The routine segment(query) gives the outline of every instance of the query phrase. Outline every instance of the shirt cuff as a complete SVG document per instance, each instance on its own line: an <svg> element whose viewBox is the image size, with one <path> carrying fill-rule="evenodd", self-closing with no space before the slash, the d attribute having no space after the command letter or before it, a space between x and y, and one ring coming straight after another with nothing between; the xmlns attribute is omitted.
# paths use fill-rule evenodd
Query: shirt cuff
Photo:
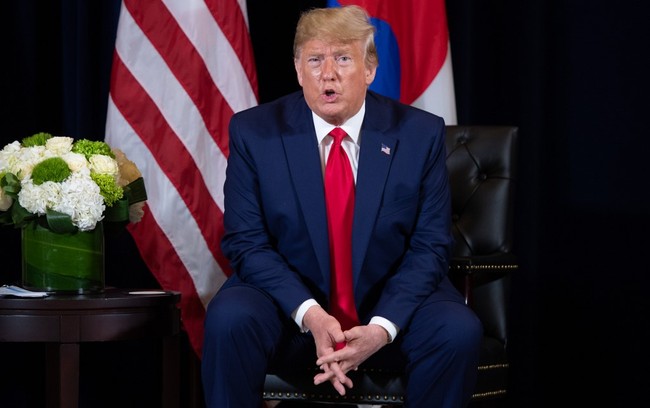
<svg viewBox="0 0 650 408"><path fill-rule="evenodd" d="M368 324L376 324L384 328L388 333L388 343L392 343L398 333L399 329L396 325L387 319L379 316L373 316Z"/></svg>
<svg viewBox="0 0 650 408"><path fill-rule="evenodd" d="M308 332L308 330L303 324L303 319L305 314L309 308L318 304L315 299L309 299L304 302L292 313L292 317L303 333Z"/></svg>

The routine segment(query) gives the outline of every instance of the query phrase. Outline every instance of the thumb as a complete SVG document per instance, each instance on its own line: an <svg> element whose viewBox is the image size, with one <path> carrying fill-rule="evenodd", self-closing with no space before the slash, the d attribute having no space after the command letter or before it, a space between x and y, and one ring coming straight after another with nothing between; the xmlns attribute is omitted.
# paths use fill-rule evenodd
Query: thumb
<svg viewBox="0 0 650 408"><path fill-rule="evenodd" d="M332 333L330 333L330 337L332 338L334 344L341 343L346 341L346 337L344 333L340 329Z"/></svg>
<svg viewBox="0 0 650 408"><path fill-rule="evenodd" d="M356 338L358 338L360 333L359 332L356 327L352 327L354 328L349 329L344 332L343 333L346 341L348 342Z"/></svg>

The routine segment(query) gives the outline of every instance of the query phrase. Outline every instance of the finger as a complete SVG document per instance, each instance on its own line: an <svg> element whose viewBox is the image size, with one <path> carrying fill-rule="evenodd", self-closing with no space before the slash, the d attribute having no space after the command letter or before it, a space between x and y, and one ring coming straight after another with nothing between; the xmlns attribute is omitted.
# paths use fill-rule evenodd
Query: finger
<svg viewBox="0 0 650 408"><path fill-rule="evenodd" d="M323 373L319 373L314 376L314 384L318 385L327 381L334 382L335 381L346 386L346 387L350 388L354 385L352 381L343 371L339 366L334 363L335 367L325 364L320 367L324 372Z"/></svg>
<svg viewBox="0 0 650 408"><path fill-rule="evenodd" d="M331 382L336 391L342 396L344 396L346 392L346 389L344 385L337 381L339 380L336 379L332 379Z"/></svg>
<svg viewBox="0 0 650 408"><path fill-rule="evenodd" d="M357 328L352 328L343 332L345 339L346 342L349 342L354 339L359 337L359 332Z"/></svg>
<svg viewBox="0 0 650 408"><path fill-rule="evenodd" d="M331 372L325 373L319 373L314 376L314 384L317 385L321 384L325 382L335 380L338 382L338 380L334 374L334 373L330 371Z"/></svg>
<svg viewBox="0 0 650 408"><path fill-rule="evenodd" d="M343 384L351 384L351 381L344 371L342 369L340 364L338 363L333 363L329 365L329 366L331 370L335 375L339 382Z"/></svg>
<svg viewBox="0 0 650 408"><path fill-rule="evenodd" d="M347 377L346 376L344 381L341 381L337 378L332 378L331 377L330 382L341 396L345 395L346 391L346 387L350 389L354 386L352 380Z"/></svg>
<svg viewBox="0 0 650 408"><path fill-rule="evenodd" d="M349 354L347 350L342 349L325 355L321 355L316 362L316 365L329 364L333 363L337 363L346 359Z"/></svg>
<svg viewBox="0 0 650 408"><path fill-rule="evenodd" d="M350 378L346 376L344 381L340 381L337 377L335 380L339 381L339 383L343 385L347 388L350 389L353 387L353 383L351 379Z"/></svg>
<svg viewBox="0 0 650 408"><path fill-rule="evenodd" d="M356 363L350 361L344 360L346 361L342 361L338 362L338 365L342 373L346 374L350 371L356 371L358 366Z"/></svg>
<svg viewBox="0 0 650 408"><path fill-rule="evenodd" d="M352 384L352 380L346 376L342 381L332 372L328 373L319 373L314 376L314 385L318 385L328 381L334 381L345 385L351 388Z"/></svg>
<svg viewBox="0 0 650 408"><path fill-rule="evenodd" d="M319 373L314 376L314 381L315 385L317 385L333 379L334 378L336 378L336 374L331 369L328 364L322 364L319 368L324 371L322 372L324 373Z"/></svg>
<svg viewBox="0 0 650 408"><path fill-rule="evenodd" d="M330 339L334 345L345 341L345 335L342 330L341 331L339 326L338 330L329 333L330 337Z"/></svg>

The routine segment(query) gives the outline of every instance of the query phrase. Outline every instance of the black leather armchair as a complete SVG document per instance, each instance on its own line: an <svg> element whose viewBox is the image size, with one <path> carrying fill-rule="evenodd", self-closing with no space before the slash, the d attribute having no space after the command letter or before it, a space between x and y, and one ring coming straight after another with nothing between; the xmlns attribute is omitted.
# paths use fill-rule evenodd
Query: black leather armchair
<svg viewBox="0 0 650 408"><path fill-rule="evenodd" d="M448 153L447 160L452 193L453 231L456 241L449 273L452 280L465 296L466 301L475 311L483 323L485 333L478 371L478 379L472 401L488 401L506 396L508 380L507 331L507 310L510 274L517 268L516 258L512 253L513 238L514 186L516 167L517 128L502 126L447 126L446 144ZM362 365L358 371L349 373L355 385L343 398L328 384L314 386L312 380L315 371L297 368L295 374L279 376L272 373L267 374L264 390L264 400L324 402L354 404L403 405L405 379L402 373L380 370L365 370Z"/></svg>

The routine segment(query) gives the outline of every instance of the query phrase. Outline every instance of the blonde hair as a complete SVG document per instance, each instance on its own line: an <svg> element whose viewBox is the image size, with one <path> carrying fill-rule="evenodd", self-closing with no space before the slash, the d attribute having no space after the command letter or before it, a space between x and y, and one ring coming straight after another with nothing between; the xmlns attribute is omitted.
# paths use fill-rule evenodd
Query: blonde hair
<svg viewBox="0 0 650 408"><path fill-rule="evenodd" d="M368 67L376 67L378 63L378 58L374 40L375 27L370 23L368 15L364 9L358 6L350 5L351 6L312 9L303 13L298 22L295 35L293 48L294 58L298 57L304 44L308 41L318 39L330 42L339 42L343 44L348 44L358 41L365 42L365 62Z"/></svg>

